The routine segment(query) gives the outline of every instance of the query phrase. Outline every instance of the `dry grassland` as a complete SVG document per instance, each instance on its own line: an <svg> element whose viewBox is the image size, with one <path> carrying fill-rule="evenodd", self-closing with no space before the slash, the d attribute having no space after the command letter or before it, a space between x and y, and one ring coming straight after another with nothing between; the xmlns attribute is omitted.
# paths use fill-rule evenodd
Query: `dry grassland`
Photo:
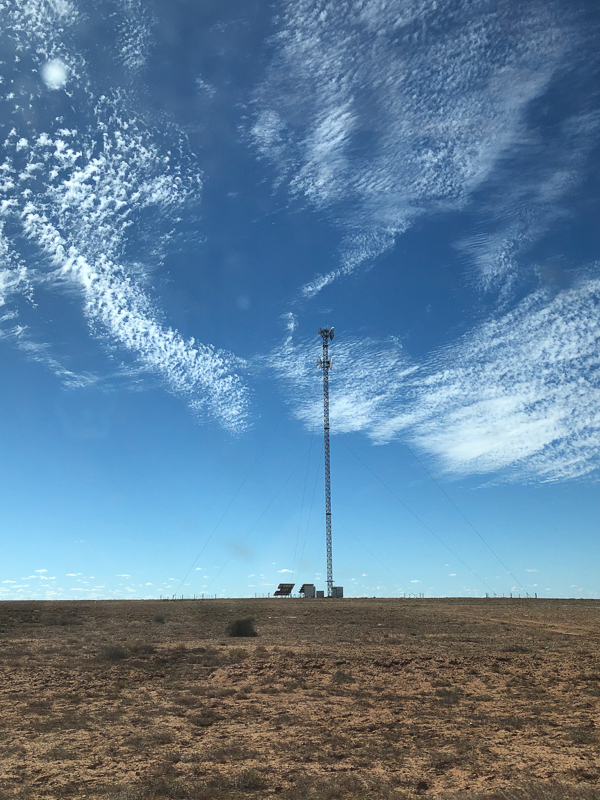
<svg viewBox="0 0 600 800"><path fill-rule="evenodd" d="M8 602L0 603L0 799L99 798L110 800L281 798L288 800L313 800L483 796L513 800L600 800L600 601L460 600L269 600L206 601ZM258 638L228 638L228 622L248 614L255 618Z"/></svg>

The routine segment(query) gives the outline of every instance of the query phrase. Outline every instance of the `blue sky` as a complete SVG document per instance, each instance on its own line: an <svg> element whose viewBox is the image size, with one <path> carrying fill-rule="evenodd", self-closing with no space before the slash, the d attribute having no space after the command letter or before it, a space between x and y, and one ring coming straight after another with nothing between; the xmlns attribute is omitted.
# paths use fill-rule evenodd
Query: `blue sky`
<svg viewBox="0 0 600 800"><path fill-rule="evenodd" d="M222 3L185 0L0 0L0 360L0 523L4 545L0 579L1 598L84 598L267 594L281 581L326 583L318 327L335 325L331 387L334 578L349 595L481 596L486 593L600 598L598 477L600 436L600 289L599 252L600 12L592 1L505 3L465 0L290 0Z"/></svg>

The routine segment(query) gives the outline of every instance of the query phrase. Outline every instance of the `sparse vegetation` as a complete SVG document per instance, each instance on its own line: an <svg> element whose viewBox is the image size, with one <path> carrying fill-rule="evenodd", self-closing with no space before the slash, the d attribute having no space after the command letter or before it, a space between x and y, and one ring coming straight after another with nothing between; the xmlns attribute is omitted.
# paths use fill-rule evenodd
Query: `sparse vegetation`
<svg viewBox="0 0 600 800"><path fill-rule="evenodd" d="M334 608L293 599L282 603L264 599L251 606L260 620L260 645L222 639L230 621L246 618L248 601L60 603L0 603L0 698L0 800L57 800L87 796L96 800L238 800L271 796L293 800L600 800L597 715L600 691L596 620L600 603L477 601L345 601ZM539 776L546 771L557 783L528 784L531 763ZM168 626L151 622L168 607ZM47 623L71 616L79 626Z"/></svg>

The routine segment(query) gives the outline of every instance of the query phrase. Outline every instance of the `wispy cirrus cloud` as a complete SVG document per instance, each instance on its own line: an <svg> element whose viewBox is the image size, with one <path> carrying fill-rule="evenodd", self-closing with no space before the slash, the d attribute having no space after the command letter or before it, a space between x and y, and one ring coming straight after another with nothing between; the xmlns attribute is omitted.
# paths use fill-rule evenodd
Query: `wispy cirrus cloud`
<svg viewBox="0 0 600 800"><path fill-rule="evenodd" d="M369 338L345 337L332 345L333 361L331 376L333 390L330 399L330 412L336 434L363 431L373 434L375 422L387 415L391 403L401 396L403 387L410 376L417 371L417 366L410 363L397 340L391 338L381 342ZM316 365L314 339L294 337L294 318L290 315L285 316L288 334L282 345L276 349L277 358L269 357L269 369L274 370L286 393L295 416L311 429L318 429L322 423L322 393L321 374Z"/></svg>
<svg viewBox="0 0 600 800"><path fill-rule="evenodd" d="M539 267L533 259L527 257L527 251L545 236L553 226L563 225L576 215L577 209L572 206L575 193L589 175L592 152L596 146L600 129L600 112L589 107L593 100L588 94L586 100L572 113L554 125L545 127L543 138L539 130L532 130L514 143L479 192L474 197L479 216L476 232L456 244L475 269L477 282L484 290L501 289L504 296L523 277ZM544 283L547 278L543 273L539 275ZM596 90L596 101L600 101L600 93Z"/></svg>
<svg viewBox="0 0 600 800"><path fill-rule="evenodd" d="M398 342L349 339L331 345L335 365L330 376L332 433L363 432L377 444L402 439L434 459L439 470L449 475L490 474L499 480L561 481L597 474L600 460L600 280L590 276L561 291L538 290L509 312L495 316L419 365L411 363ZM311 428L320 424L320 373L313 366L314 341L297 340L290 331L283 347L278 349L280 376L295 415Z"/></svg>
<svg viewBox="0 0 600 800"><path fill-rule="evenodd" d="M8 120L3 137L5 158L0 175L0 259L0 305L18 292L57 288L80 297L91 334L132 357L139 367L159 377L167 389L185 399L198 418L211 417L234 432L246 426L247 390L239 374L245 363L224 350L185 337L166 323L149 284L153 269L160 261L159 251L149 252L148 267L130 256L132 241L139 245L152 224L164 230L163 242L169 242L178 215L189 203L196 203L201 189L201 176L182 136L174 126L165 123L161 129L135 116L130 109L131 97L119 88L104 92L93 86L85 70L85 58L73 49L81 13L73 2L47 3L40 0L23 0L9 5L0 4L9 23L3 32L19 54L14 59L10 89L0 97L1 118ZM46 344L35 344L33 335L13 320L5 334L71 385L80 385L83 378L63 369ZM78 112L59 100L62 112L42 128L27 124L28 118L44 118L38 112L47 92L59 89L77 100ZM51 86L39 76L43 66L59 62L65 66L65 86ZM143 56L147 44L131 39L124 56L132 69ZM137 6L135 0L128 0L124 7L123 31L133 29ZM36 266L25 269L18 242L28 240L29 260ZM23 77L29 73L38 74L37 81Z"/></svg>
<svg viewBox="0 0 600 800"><path fill-rule="evenodd" d="M524 135L526 110L544 91L576 40L568 10L560 3L535 3L504 9L466 0L417 3L407 0L391 3L372 0L362 3L304 0L285 1L278 32L273 39L275 53L266 78L256 94L257 111L252 132L257 150L276 165L277 183L332 216L346 232L339 266L303 287L304 296L312 296L334 280L391 247L395 239L425 213L463 208L492 173L505 151Z"/></svg>
<svg viewBox="0 0 600 800"><path fill-rule="evenodd" d="M392 247L398 236L425 215L460 210L469 214L471 232L455 243L481 289L501 289L501 304L487 322L415 364L395 340L335 340L331 419L335 432L363 431L377 444L402 437L435 459L439 469L450 474L494 474L505 480L565 480L593 474L598 468L597 373L597 265L573 264L555 281L554 268L531 256L532 248L555 226L573 214L570 200L589 174L590 156L597 142L600 117L588 98L592 72L574 52L590 36L565 2L535 3L511 9L455 0L438 3L368 1L361 3L286 2L273 43L275 54L264 83L257 92L253 133L255 146L275 167L276 185L328 215L344 233L339 264L302 287L304 297L312 297L335 280ZM279 370L296 416L310 426L318 424L320 409L320 377L311 369L313 344L297 339L292 319ZM582 97L563 104L552 102L567 68L588 75L581 83ZM520 302L511 291L523 276L538 278L540 288Z"/></svg>

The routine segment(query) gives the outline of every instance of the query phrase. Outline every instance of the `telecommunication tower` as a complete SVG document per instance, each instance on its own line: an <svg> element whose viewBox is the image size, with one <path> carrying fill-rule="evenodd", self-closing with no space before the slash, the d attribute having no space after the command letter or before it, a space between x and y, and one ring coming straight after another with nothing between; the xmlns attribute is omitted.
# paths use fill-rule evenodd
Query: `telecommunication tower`
<svg viewBox="0 0 600 800"><path fill-rule="evenodd" d="M333 597L332 549L331 514L330 460L329 423L329 371L333 363L328 353L328 343L334 336L334 327L328 329L319 328L318 335L322 338L323 356L317 359L317 366L323 370L324 429L325 500L326 538L327 562L327 597Z"/></svg>

